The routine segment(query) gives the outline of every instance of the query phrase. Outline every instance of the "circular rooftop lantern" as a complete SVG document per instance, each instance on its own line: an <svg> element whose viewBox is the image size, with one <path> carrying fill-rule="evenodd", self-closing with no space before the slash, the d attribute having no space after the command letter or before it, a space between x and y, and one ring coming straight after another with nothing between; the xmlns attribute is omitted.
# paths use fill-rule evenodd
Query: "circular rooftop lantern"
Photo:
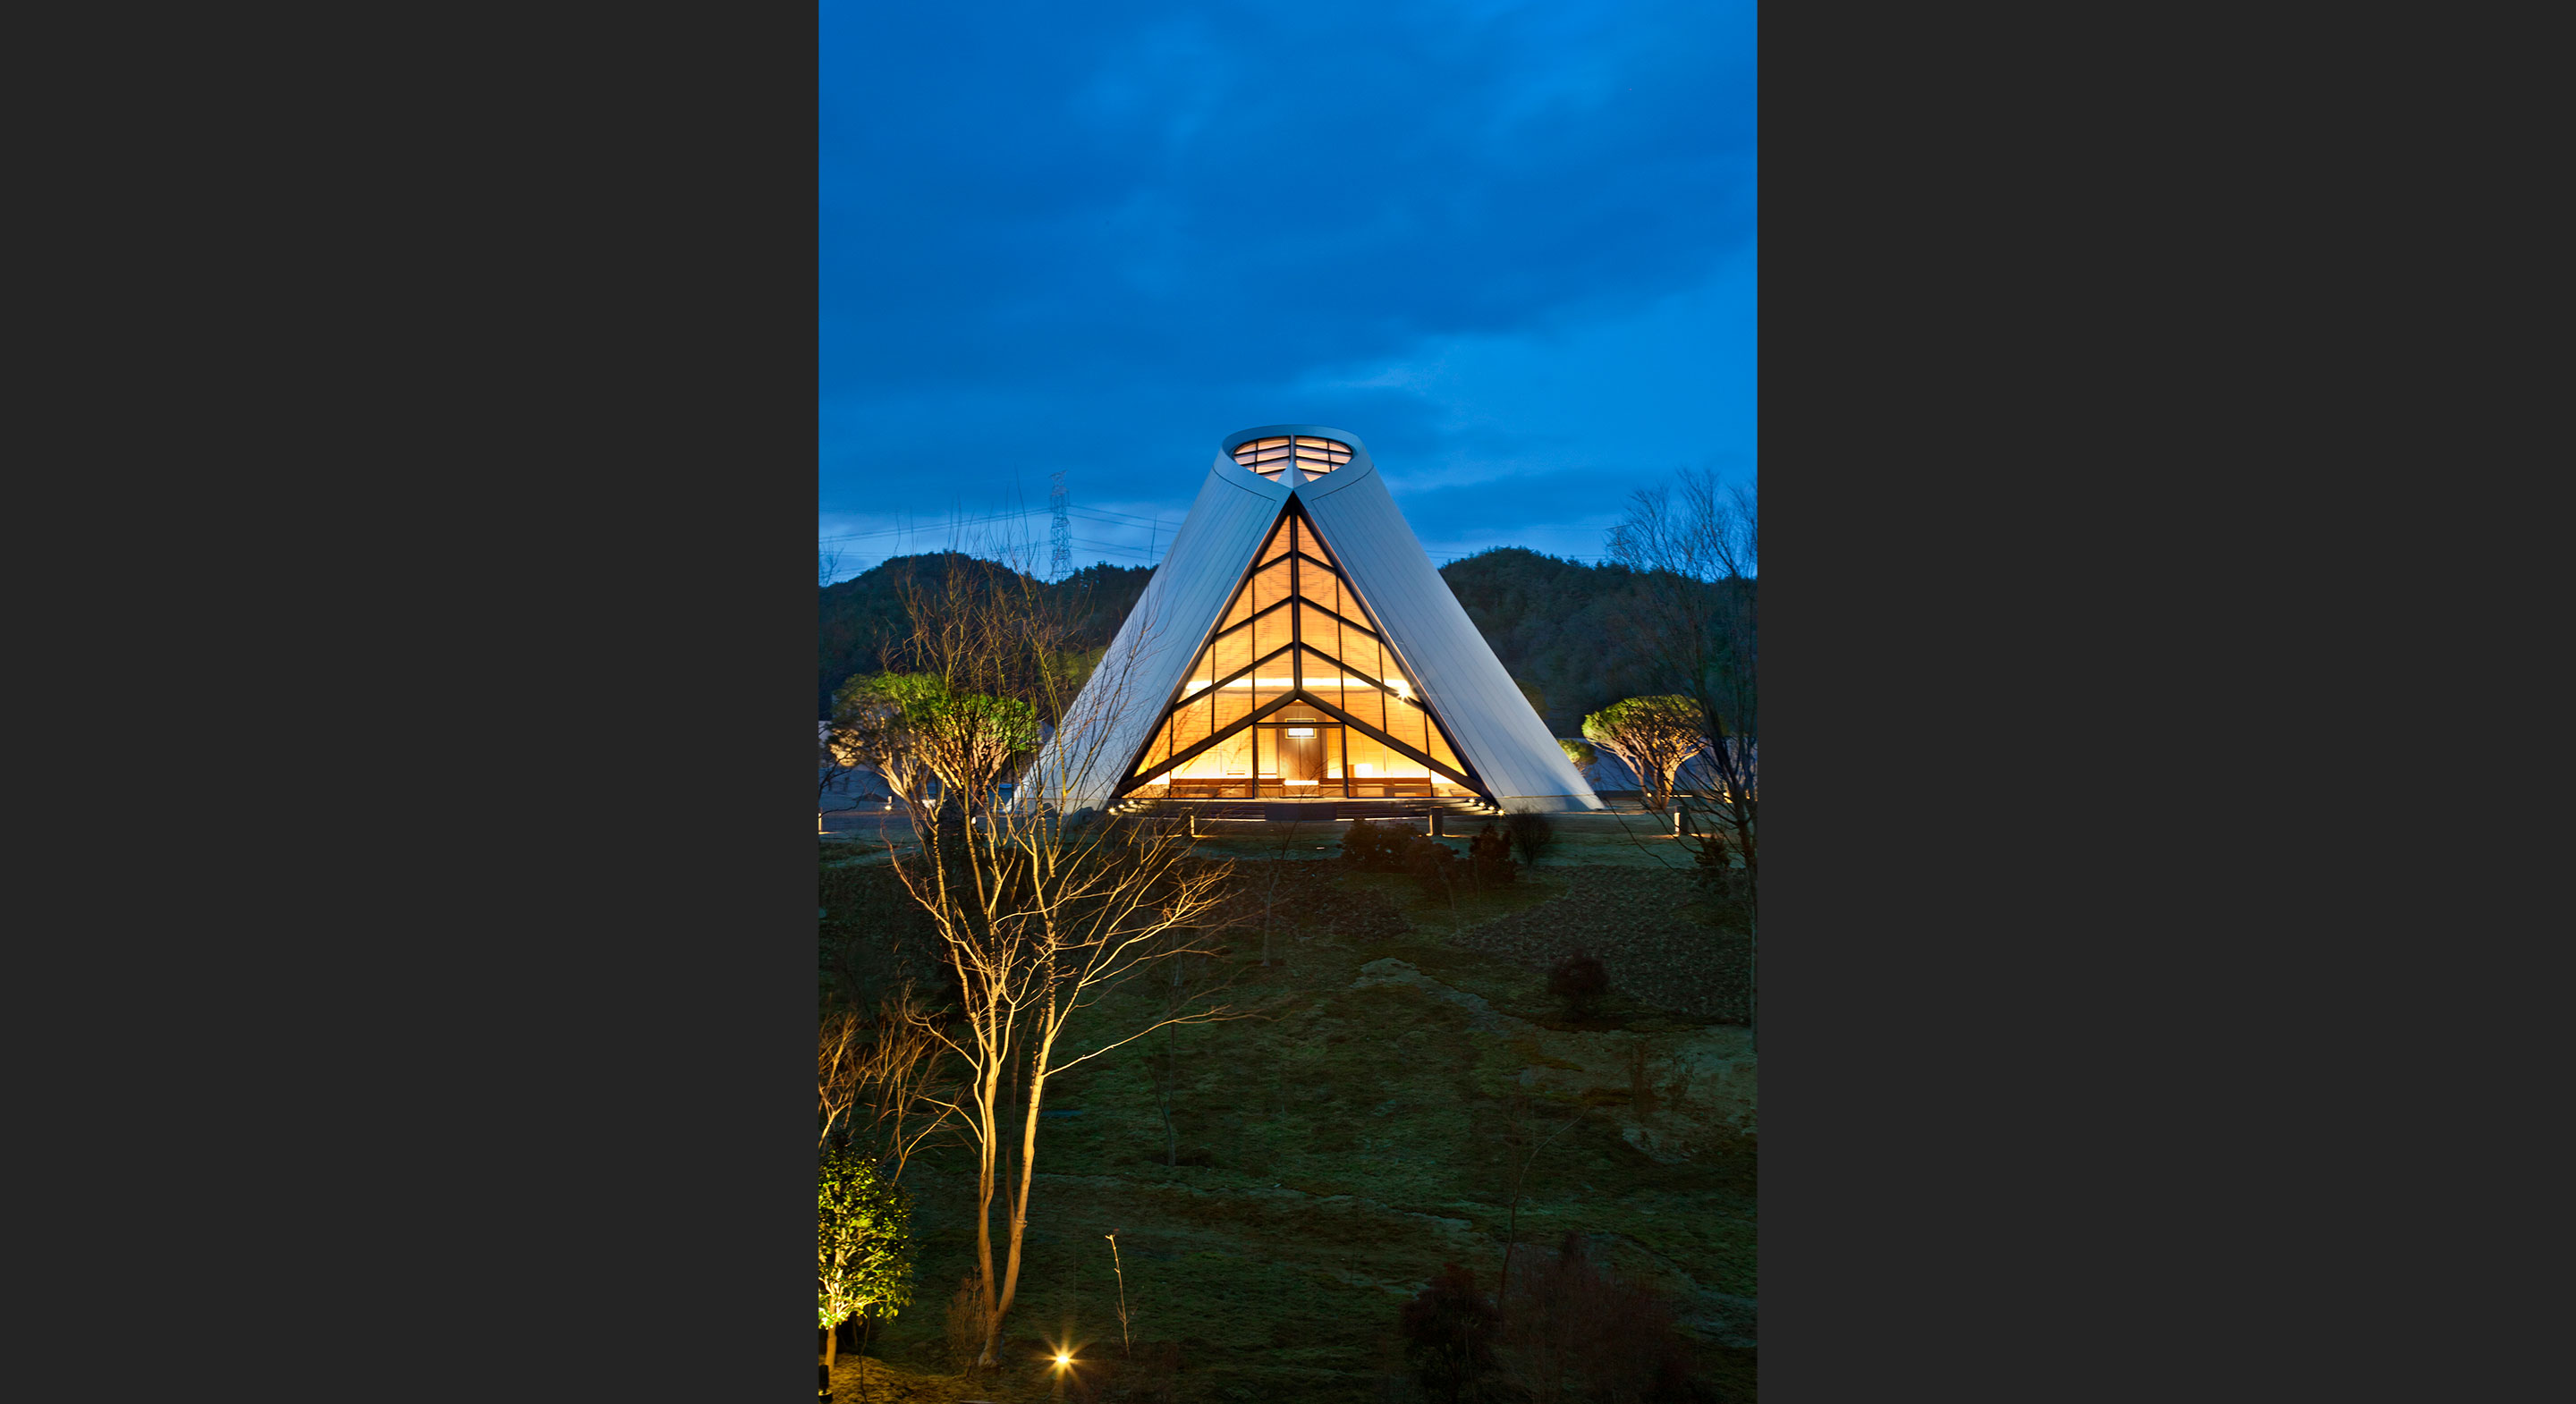
<svg viewBox="0 0 2576 1404"><path fill-rule="evenodd" d="M1292 463L1310 477L1328 473L1351 462L1353 451L1349 445L1327 438L1297 436L1264 438L1239 445L1232 454L1238 464L1267 478L1276 480Z"/></svg>

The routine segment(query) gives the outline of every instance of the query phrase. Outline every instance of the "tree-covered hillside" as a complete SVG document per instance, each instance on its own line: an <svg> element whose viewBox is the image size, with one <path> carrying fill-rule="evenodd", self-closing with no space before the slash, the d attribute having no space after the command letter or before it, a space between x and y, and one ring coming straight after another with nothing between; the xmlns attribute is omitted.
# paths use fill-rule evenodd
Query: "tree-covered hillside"
<svg viewBox="0 0 2576 1404"><path fill-rule="evenodd" d="M1550 731L1561 736L1577 736L1583 716L1622 698L1658 690L1634 662L1625 601L1633 585L1630 571L1615 564L1592 566L1507 546L1462 559L1440 569L1442 576L1513 679L1540 694ZM934 584L948 569L1005 570L996 563L950 552L892 558L870 571L821 590L820 712L827 715L832 692L847 676L880 668L879 649L905 627L899 584L909 576ZM1142 591L1152 568L1095 565L1047 588L1072 596L1084 619L1078 642L1085 646L1105 646Z"/></svg>
<svg viewBox="0 0 2576 1404"><path fill-rule="evenodd" d="M901 587L907 579L935 587L951 569L969 569L990 575L1008 570L998 563L952 552L893 557L863 574L821 589L818 717L829 717L833 691L848 677L881 669L880 651L906 629ZM1153 568L1096 565L1075 572L1046 589L1063 597L1081 618L1073 643L1078 647L1105 646L1142 591Z"/></svg>
<svg viewBox="0 0 2576 1404"><path fill-rule="evenodd" d="M1513 680L1539 693L1552 734L1578 736L1582 717L1619 699L1656 690L1632 661L1627 614L1621 606L1632 587L1630 572L1618 565L1590 566L1515 547L1503 547L1466 557L1441 568L1442 576Z"/></svg>

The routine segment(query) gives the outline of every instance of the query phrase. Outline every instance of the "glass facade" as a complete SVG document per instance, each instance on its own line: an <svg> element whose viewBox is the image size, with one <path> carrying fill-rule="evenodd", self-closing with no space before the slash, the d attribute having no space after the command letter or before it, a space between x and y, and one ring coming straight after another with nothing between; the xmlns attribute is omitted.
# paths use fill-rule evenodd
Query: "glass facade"
<svg viewBox="0 0 2576 1404"><path fill-rule="evenodd" d="M1365 608L1302 511L1292 506L1284 510L1221 619L1218 633L1196 658L1134 771L1132 794L1156 798L1331 799L1474 794L1453 744L1421 700L1420 689L1376 633ZM1284 470L1289 450L1313 441L1278 440Z"/></svg>

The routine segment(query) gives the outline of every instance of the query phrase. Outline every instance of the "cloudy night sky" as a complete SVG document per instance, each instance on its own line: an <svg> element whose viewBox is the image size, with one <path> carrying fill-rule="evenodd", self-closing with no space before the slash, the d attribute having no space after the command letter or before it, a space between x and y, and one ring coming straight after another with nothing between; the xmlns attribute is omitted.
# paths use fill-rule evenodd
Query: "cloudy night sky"
<svg viewBox="0 0 2576 1404"><path fill-rule="evenodd" d="M1359 435L1435 562L1502 544L1592 561L1627 492L1702 465L1744 482L1755 472L1754 13L1750 4L840 4L821 5L819 533L846 578L897 552L941 549L962 519L978 545L997 527L1045 549L1049 474L1067 473L1076 563L1147 564L1169 543L1226 432L1281 422L1333 424Z"/></svg>

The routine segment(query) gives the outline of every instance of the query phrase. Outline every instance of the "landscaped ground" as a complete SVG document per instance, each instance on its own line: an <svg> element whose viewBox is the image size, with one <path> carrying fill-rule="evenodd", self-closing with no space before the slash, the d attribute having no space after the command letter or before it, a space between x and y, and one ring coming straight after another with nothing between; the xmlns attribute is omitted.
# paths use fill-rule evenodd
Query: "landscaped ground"
<svg viewBox="0 0 2576 1404"><path fill-rule="evenodd" d="M868 1397L933 1403L1050 1398L1060 1383L1037 1363L1047 1341L1074 1344L1084 1361L1062 1396L1231 1401L1404 1399L1396 1311L1446 1261L1470 1265L1490 1291L1507 1231L1542 1249L1580 1232L1598 1261L1664 1292L1698 1347L1701 1374L1721 1399L1754 1398L1756 1065L1741 1021L1744 939L1709 927L1687 874L1625 865L1552 864L1453 910L1427 901L1408 877L1347 872L1339 861L1246 866L1256 882L1277 874L1296 923L1275 934L1265 969L1257 936L1237 935L1223 968L1248 1019L1178 1031L1177 1166L1167 1166L1165 1125L1145 1059L1164 1052L1163 1034L1109 1054L1049 1087L1011 1365L970 1384L951 1373L942 1336L945 1302L971 1264L973 1202L962 1156L913 1163L920 1268L914 1304L881 1330ZM900 920L882 863L825 869L827 967L850 979L865 964L828 960L829 948ZM1576 947L1602 958L1615 988L1591 1019L1575 1025L1545 992L1546 965ZM1530 1172L1514 1226L1505 1132L1516 1107L1536 1137L1554 1136ZM1093 1040L1134 1027L1140 1008L1113 998L1076 1029ZM1110 1233L1118 1234L1134 1349L1123 1370ZM840 1400L858 1399L857 1364L845 1355L835 1380Z"/></svg>

